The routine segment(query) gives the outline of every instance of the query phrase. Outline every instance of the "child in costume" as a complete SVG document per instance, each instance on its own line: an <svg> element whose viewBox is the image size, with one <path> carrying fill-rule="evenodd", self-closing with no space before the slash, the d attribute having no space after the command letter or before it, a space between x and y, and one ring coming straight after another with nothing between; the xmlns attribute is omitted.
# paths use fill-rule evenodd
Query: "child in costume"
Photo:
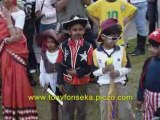
<svg viewBox="0 0 160 120"><path fill-rule="evenodd" d="M43 46L45 42L46 48L46 50L42 51L40 63L40 77L39 75L40 85L43 87L50 87L52 91L56 94L58 94L58 89L56 88L57 84L57 75L56 66L56 62L58 55L58 49L59 44L58 39L58 33L55 31L51 29L49 30L47 30L37 35L37 42L39 46ZM51 102L50 100L51 106L52 120L58 120L58 102L56 100L52 100Z"/></svg>
<svg viewBox="0 0 160 120"><path fill-rule="evenodd" d="M97 41L102 43L98 48L94 50L93 55L93 63L94 61L93 74L94 76L98 77L98 81L97 81L100 86L99 85L100 96L108 96L108 94L110 90L110 86L111 82L114 82L115 87L118 96L122 96L127 95L127 88L126 84L127 80L126 76L131 70L131 65L128 57L127 57L125 49L123 47L116 45L117 41L121 38L122 27L121 26L118 22L118 20L113 18L110 18L106 20L101 24L101 30L102 30L99 36ZM127 101L119 100L118 103L118 113L116 113L119 119L123 120L127 120L130 118L131 114L130 110L128 109L128 105ZM108 119L108 107L107 100L101 100L100 102L101 116L101 120L105 120ZM110 70L109 66L106 66L106 62L108 59L112 59L113 60L113 64L114 70L110 71Z"/></svg>
<svg viewBox="0 0 160 120"><path fill-rule="evenodd" d="M75 95L79 96L84 95L87 93L87 84L89 83L90 79L91 68L92 62L92 54L93 50L92 45L87 42L83 39L83 36L85 32L85 28L87 23L87 19L85 18L81 18L81 17L77 15L78 16L72 16L70 20L63 23L63 28L68 31L71 37L66 41L61 44L59 51L58 59L57 60L59 65L58 66L58 83L60 90L67 94L67 95L71 95L75 96ZM63 108L64 112L63 114L64 120L73 120L74 118L74 114L76 107L77 109L77 119L80 120L84 120L85 118L85 100L75 101L77 100L65 100L64 103Z"/></svg>
<svg viewBox="0 0 160 120"><path fill-rule="evenodd" d="M140 108L143 103L145 113L144 114L144 120L152 120L154 116L159 116L160 118L160 79L159 75L160 69L160 29L155 30L157 31L152 32L149 36L149 45L150 43L149 51L151 52L152 56L150 57L145 61L141 75L139 86L137 94L137 100L138 100L137 104L139 108Z"/></svg>

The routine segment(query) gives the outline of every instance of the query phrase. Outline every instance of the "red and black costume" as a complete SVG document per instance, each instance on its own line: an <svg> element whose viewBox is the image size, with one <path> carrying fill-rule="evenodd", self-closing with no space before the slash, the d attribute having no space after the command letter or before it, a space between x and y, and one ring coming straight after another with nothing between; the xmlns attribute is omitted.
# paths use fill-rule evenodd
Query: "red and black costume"
<svg viewBox="0 0 160 120"><path fill-rule="evenodd" d="M90 79L91 66L92 62L92 57L93 49L91 45L82 39L80 40L74 40L68 39L70 40L66 41L60 46L59 53L58 57L57 62L60 63L58 69L58 84L64 84L64 81L71 84L75 85L79 85L88 83ZM77 75L75 75L70 78L66 71L68 69L76 69Z"/></svg>

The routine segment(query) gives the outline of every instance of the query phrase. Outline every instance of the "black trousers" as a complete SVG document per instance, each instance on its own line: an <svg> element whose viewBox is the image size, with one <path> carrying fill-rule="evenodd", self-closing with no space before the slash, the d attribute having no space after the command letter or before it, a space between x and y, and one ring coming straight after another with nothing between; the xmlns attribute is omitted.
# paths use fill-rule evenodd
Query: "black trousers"
<svg viewBox="0 0 160 120"><path fill-rule="evenodd" d="M32 69L37 69L37 62L34 50L33 49L33 41L35 28L34 30L34 24L32 19L26 19L25 21L24 30L24 35L26 36L27 42L27 46L29 51L28 62L30 71Z"/></svg>
<svg viewBox="0 0 160 120"><path fill-rule="evenodd" d="M147 14L147 18L149 22L149 33L152 33L156 28L156 22L158 22L158 13L157 4L157 0L154 1L156 2L148 2L148 7L147 12L146 16Z"/></svg>

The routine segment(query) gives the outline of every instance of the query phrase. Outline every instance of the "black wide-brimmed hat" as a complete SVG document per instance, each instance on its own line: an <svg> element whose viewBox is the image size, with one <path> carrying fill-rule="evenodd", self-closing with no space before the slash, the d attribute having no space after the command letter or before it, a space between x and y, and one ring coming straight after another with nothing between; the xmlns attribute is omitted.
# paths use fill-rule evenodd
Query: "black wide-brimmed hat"
<svg viewBox="0 0 160 120"><path fill-rule="evenodd" d="M69 21L66 21L62 23L63 29L68 30L69 27L74 24L83 24L84 26L87 25L88 19L87 18L83 18L78 15L73 15L70 19Z"/></svg>

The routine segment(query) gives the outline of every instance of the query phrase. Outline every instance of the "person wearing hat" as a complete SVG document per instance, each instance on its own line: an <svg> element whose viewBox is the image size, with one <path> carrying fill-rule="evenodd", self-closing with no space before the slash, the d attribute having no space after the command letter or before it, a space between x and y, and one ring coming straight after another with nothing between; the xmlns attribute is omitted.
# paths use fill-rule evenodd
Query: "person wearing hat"
<svg viewBox="0 0 160 120"><path fill-rule="evenodd" d="M96 77L98 77L98 81L96 82L100 85L99 89L100 93L100 96L107 96L109 91L110 81L110 80L114 80L117 90L119 96L123 96L127 95L127 88L126 84L127 80L126 76L131 70L131 64L128 57L127 56L124 47L116 45L117 41L121 38L122 28L117 19L111 18L110 18L106 20L101 24L101 30L102 30L99 36L97 41L102 42L102 43L98 48L94 50L93 54L93 58L94 66L92 69L93 71L93 75ZM123 101L118 101L118 118L121 120L129 120L131 115L131 113L129 109L128 110L128 105L127 101L125 101L121 100ZM106 120L108 117L108 109L107 111L108 105L106 100L101 100L100 102L101 116L101 120ZM114 71L110 72L108 67L105 67L106 61L111 58L112 60L113 58L113 63Z"/></svg>
<svg viewBox="0 0 160 120"><path fill-rule="evenodd" d="M139 87L137 93L137 107L139 108L143 107L142 106L143 103L144 112L145 110L144 116L144 120L151 120L155 117L154 114L160 107L160 75L159 77L160 69L160 29L157 29L149 35L149 43L150 45L149 50L151 53L151 57L148 58L145 62L143 66L143 68L140 79L139 83Z"/></svg>
<svg viewBox="0 0 160 120"><path fill-rule="evenodd" d="M93 48L97 48L96 41L95 43L96 37L96 33L94 33L94 31L92 27L93 27L91 22L88 18L86 10L85 11L86 6L89 6L92 2L92 0L65 0L67 2L64 5L64 9L60 10L57 15L58 15L58 23L60 23L60 31L65 34L66 34L67 37L67 31L62 28L62 24L65 20L66 21L70 20L71 16L74 15L80 15L80 16L89 20L88 24L86 26L86 30L84 31L86 31L84 35L84 39L91 44L92 44ZM63 1L65 1L63 0L61 0Z"/></svg>
<svg viewBox="0 0 160 120"><path fill-rule="evenodd" d="M104 21L109 18L114 18L118 19L119 22L122 27L122 31L124 31L124 28L127 23L133 18L136 12L136 7L135 7L132 5L123 0L99 0L94 3L88 6L87 9L88 15L89 17L97 27L101 30L100 27L103 21ZM125 45L123 38L122 36L122 38L118 40L117 44L120 45Z"/></svg>
<svg viewBox="0 0 160 120"><path fill-rule="evenodd" d="M87 84L89 83L90 79L91 68L92 62L92 54L93 50L92 45L87 42L83 39L83 36L85 32L85 27L87 23L87 19L85 18L81 18L81 17L77 15L71 17L70 21L67 21L63 23L63 28L68 31L71 37L66 41L62 43L59 49L59 53L57 61L58 63L58 83L60 90L68 95L77 96L83 96L88 93L87 92ZM73 120L74 118L74 113L77 107L77 119L80 120L85 120L85 100L79 100L73 99L71 100L64 100L63 111L64 109L63 114L64 120Z"/></svg>
<svg viewBox="0 0 160 120"><path fill-rule="evenodd" d="M59 94L58 91L57 87L56 89L57 81L57 77L56 62L58 55L59 42L58 39L58 33L55 31L51 29L50 29L48 30L47 30L38 34L36 38L37 43L39 46L44 48L44 47L42 46L46 45L45 48L46 49L43 49L41 56L40 65L40 74L39 78L40 82L40 85L45 88L45 86L50 87L52 91L56 94ZM51 108L51 114L52 120L58 120L58 102L56 100L52 100L51 102L50 100Z"/></svg>

